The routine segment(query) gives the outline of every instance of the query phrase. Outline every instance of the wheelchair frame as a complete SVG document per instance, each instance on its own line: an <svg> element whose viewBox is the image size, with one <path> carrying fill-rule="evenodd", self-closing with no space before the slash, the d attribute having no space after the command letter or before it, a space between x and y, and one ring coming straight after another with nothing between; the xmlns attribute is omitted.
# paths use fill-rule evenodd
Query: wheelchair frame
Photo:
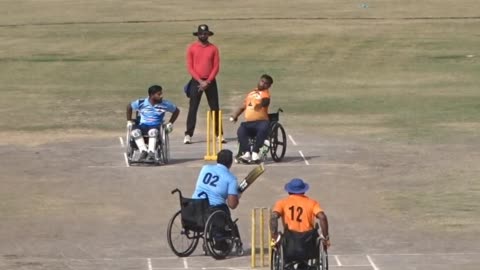
<svg viewBox="0 0 480 270"><path fill-rule="evenodd" d="M284 112L280 107L276 113L270 113L269 116L270 125L269 129L270 129L268 138L270 142L270 147L269 151L273 160L276 162L280 162L284 157L286 152L287 142L286 133L284 128L279 122L279 118L280 112ZM280 154L277 152L281 146Z"/></svg>
<svg viewBox="0 0 480 270"><path fill-rule="evenodd" d="M168 164L170 159L170 155L169 136L166 130L165 124L161 124L159 127L159 133L157 137L157 144L155 152L155 160L133 160L132 158L135 150L139 150L136 144L131 135L132 127L127 128L126 139L126 150L127 160L129 165L136 164L153 164L157 165L164 164ZM135 125L139 125L139 117L138 114L135 121ZM149 137L142 134L144 139ZM148 143L148 140L145 141Z"/></svg>
<svg viewBox="0 0 480 270"><path fill-rule="evenodd" d="M284 253L284 248L283 244L285 240L282 234L280 240L276 244L271 247L272 248L270 265L270 269L274 270L295 269L294 266L300 264L305 264L317 270L328 270L328 254L324 244L325 238L321 234L317 239L317 244L318 255L314 258L309 258L306 260L294 260L287 263L285 262Z"/></svg>
<svg viewBox="0 0 480 270"><path fill-rule="evenodd" d="M284 112L280 107L276 113L268 113L270 123L269 124L269 130L267 140L269 140L270 145L268 151L273 161L278 162L282 161L284 157L286 152L287 142L286 133L284 127L279 122L279 118L280 112ZM251 148L255 142L255 138L250 138L249 144ZM240 147L238 148L237 158L241 155ZM267 155L263 156L261 161L265 161ZM236 158L236 163L239 160Z"/></svg>
<svg viewBox="0 0 480 270"><path fill-rule="evenodd" d="M236 255L241 256L244 254L242 243L239 237L231 236L217 236L215 230L219 227L218 224L219 219L226 232L229 228L230 231L236 230L236 220L232 221L228 214L222 210L215 210L210 213L211 210L208 204L208 195L204 193L200 195L205 195L205 199L193 199L183 197L181 191L178 189L174 189L170 194L178 193L181 206L181 209L175 213L169 222L167 230L167 241L172 252L179 257L188 257L194 252L201 238L203 241L203 250L206 255L210 255L216 259L223 259L231 254L234 248L235 248ZM203 228L198 224L193 228L186 228L185 222L181 216L182 212L186 206L184 206L184 202L192 202L197 200L201 204L202 214L202 224L204 220ZM177 227L176 223L180 223L180 237L184 236L188 246L185 249L181 250L174 244L173 240L174 236L172 232L174 226ZM221 250L216 248L216 244L220 241L225 241L226 245L226 248ZM205 210L205 200L208 207ZM180 221L178 221L178 217L180 217Z"/></svg>

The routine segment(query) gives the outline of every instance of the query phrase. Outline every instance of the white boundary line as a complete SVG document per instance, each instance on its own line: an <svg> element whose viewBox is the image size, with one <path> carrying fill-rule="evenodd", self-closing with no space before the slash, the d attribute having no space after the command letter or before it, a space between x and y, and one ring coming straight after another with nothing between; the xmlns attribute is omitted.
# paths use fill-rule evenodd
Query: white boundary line
<svg viewBox="0 0 480 270"><path fill-rule="evenodd" d="M369 255L366 255L366 257L369 262L374 270L379 270L379 269L375 264Z"/></svg>
<svg viewBox="0 0 480 270"><path fill-rule="evenodd" d="M312 166L346 167L352 167L352 164L346 164L324 163L310 163L302 159L298 159L297 163L281 163L277 164L275 163L269 163L264 165L267 167L289 167L308 166ZM149 166L152 168L158 168L162 167L162 170L168 169L187 168L200 168L204 165L200 164L196 164L184 165L180 164L171 164L160 166ZM89 165L85 167L92 168L125 168L126 166L114 165ZM133 169L135 167L140 168L150 167L148 166L127 166ZM401 254L404 255L418 255L416 254ZM370 254L373 255L383 255L385 254ZM299 162L303 160L305 162ZM387 256L391 254L386 254ZM247 166L249 165L244 165Z"/></svg>
<svg viewBox="0 0 480 270"><path fill-rule="evenodd" d="M293 145L297 146L297 144L291 135L288 135L289 138L293 144Z"/></svg>
<svg viewBox="0 0 480 270"><path fill-rule="evenodd" d="M310 165L310 164L306 158L305 157L302 151L300 149L299 152L306 164L306 165Z"/></svg>
<svg viewBox="0 0 480 270"><path fill-rule="evenodd" d="M152 270L153 269L152 265L151 258L147 258L147 260L148 270Z"/></svg>
<svg viewBox="0 0 480 270"><path fill-rule="evenodd" d="M334 255L334 257L336 261L338 266L342 266L342 264L339 259L337 255Z"/></svg>
<svg viewBox="0 0 480 270"><path fill-rule="evenodd" d="M120 143L123 148L124 146L124 142L122 137L119 137Z"/></svg>
<svg viewBox="0 0 480 270"><path fill-rule="evenodd" d="M126 153L123 153L126 166L126 167L130 167L129 163L128 162L128 158Z"/></svg>
<svg viewBox="0 0 480 270"><path fill-rule="evenodd" d="M185 270L186 269L188 269L188 265L187 258L183 258L183 262Z"/></svg>

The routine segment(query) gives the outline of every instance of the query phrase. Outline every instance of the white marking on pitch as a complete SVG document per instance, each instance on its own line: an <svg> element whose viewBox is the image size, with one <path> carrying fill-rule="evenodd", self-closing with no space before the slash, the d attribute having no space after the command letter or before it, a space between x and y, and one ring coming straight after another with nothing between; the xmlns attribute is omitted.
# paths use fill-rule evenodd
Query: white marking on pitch
<svg viewBox="0 0 480 270"><path fill-rule="evenodd" d="M299 150L299 152L306 164L306 165L310 165L308 161L301 150Z"/></svg>
<svg viewBox="0 0 480 270"><path fill-rule="evenodd" d="M185 270L186 269L188 269L188 263L186 258L183 258L183 262Z"/></svg>
<svg viewBox="0 0 480 270"><path fill-rule="evenodd" d="M296 147L297 145L297 144L291 135L288 135L289 138Z"/></svg>
<svg viewBox="0 0 480 270"><path fill-rule="evenodd" d="M371 265L374 270L379 270L379 269L375 264L372 259L369 255L366 255L367 259Z"/></svg>
<svg viewBox="0 0 480 270"><path fill-rule="evenodd" d="M128 158L126 153L124 153L124 157L126 165L126 167L130 167L129 163L128 162Z"/></svg>
<svg viewBox="0 0 480 270"><path fill-rule="evenodd" d="M153 269L152 265L151 258L147 258L148 270L152 270Z"/></svg>
<svg viewBox="0 0 480 270"><path fill-rule="evenodd" d="M334 256L334 257L336 261L338 266L342 266L342 264L339 259L337 255Z"/></svg>
<svg viewBox="0 0 480 270"><path fill-rule="evenodd" d="M119 137L120 143L123 148L124 146L124 142L122 137Z"/></svg>

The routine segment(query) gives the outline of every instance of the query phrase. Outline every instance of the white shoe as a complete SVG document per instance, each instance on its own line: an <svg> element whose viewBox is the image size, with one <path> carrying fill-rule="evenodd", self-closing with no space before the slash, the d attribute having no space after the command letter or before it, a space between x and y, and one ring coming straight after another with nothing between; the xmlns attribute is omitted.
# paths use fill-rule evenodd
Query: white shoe
<svg viewBox="0 0 480 270"><path fill-rule="evenodd" d="M244 154L238 157L238 159L242 162L247 163L249 162L251 157L250 152L245 152Z"/></svg>
<svg viewBox="0 0 480 270"><path fill-rule="evenodd" d="M219 141L223 144L227 143L227 142L224 138L223 136L218 136L217 139Z"/></svg>
<svg viewBox="0 0 480 270"><path fill-rule="evenodd" d="M254 152L252 152L252 161L255 162L259 161L260 159L260 155L258 153Z"/></svg>
<svg viewBox="0 0 480 270"><path fill-rule="evenodd" d="M185 135L184 140L184 144L191 144L191 136L187 135Z"/></svg>

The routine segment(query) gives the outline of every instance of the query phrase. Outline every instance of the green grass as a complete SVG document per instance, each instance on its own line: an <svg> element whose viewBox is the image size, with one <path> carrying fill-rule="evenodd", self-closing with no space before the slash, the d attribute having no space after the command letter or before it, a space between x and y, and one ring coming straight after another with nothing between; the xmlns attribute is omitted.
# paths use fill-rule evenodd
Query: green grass
<svg viewBox="0 0 480 270"><path fill-rule="evenodd" d="M250 28L259 27L258 31L242 32L237 22L227 21L221 24L233 29L212 38L219 45L222 53L222 67L219 80L226 109L236 105L232 100L254 86L260 73L271 73L275 79L273 91L275 104L287 110L289 114L314 115L311 127L323 125L321 119L331 114L365 115L380 114L386 118L383 124L394 132L387 135L393 139L406 140L426 139L437 133L437 124L480 120L480 110L477 105L480 95L475 92L480 81L477 75L480 70L479 57L465 57L476 52L476 38L471 36L480 24L476 21L450 21L388 22L386 23L345 21L339 22L285 21L263 21L260 27L255 20L242 22L242 27ZM13 127L19 130L38 130L65 127L114 130L123 128L123 106L130 100L143 95L149 85L159 83L166 87L168 97L183 107L187 107L181 89L188 77L184 65L184 49L193 38L187 30L192 28L190 23L146 23L139 24L61 25L0 28L1 32L10 37L8 46L0 46L0 61L3 99L0 104L7 116L33 120L33 124L27 122ZM26 94L24 101L30 109L12 108L7 105L22 92ZM444 140L456 138L455 130L442 130ZM296 32L272 31L282 27L290 28L293 24L301 30ZM8 122L0 121L0 128L10 126ZM395 134L409 134L396 138ZM27 38L23 33L32 33Z"/></svg>

